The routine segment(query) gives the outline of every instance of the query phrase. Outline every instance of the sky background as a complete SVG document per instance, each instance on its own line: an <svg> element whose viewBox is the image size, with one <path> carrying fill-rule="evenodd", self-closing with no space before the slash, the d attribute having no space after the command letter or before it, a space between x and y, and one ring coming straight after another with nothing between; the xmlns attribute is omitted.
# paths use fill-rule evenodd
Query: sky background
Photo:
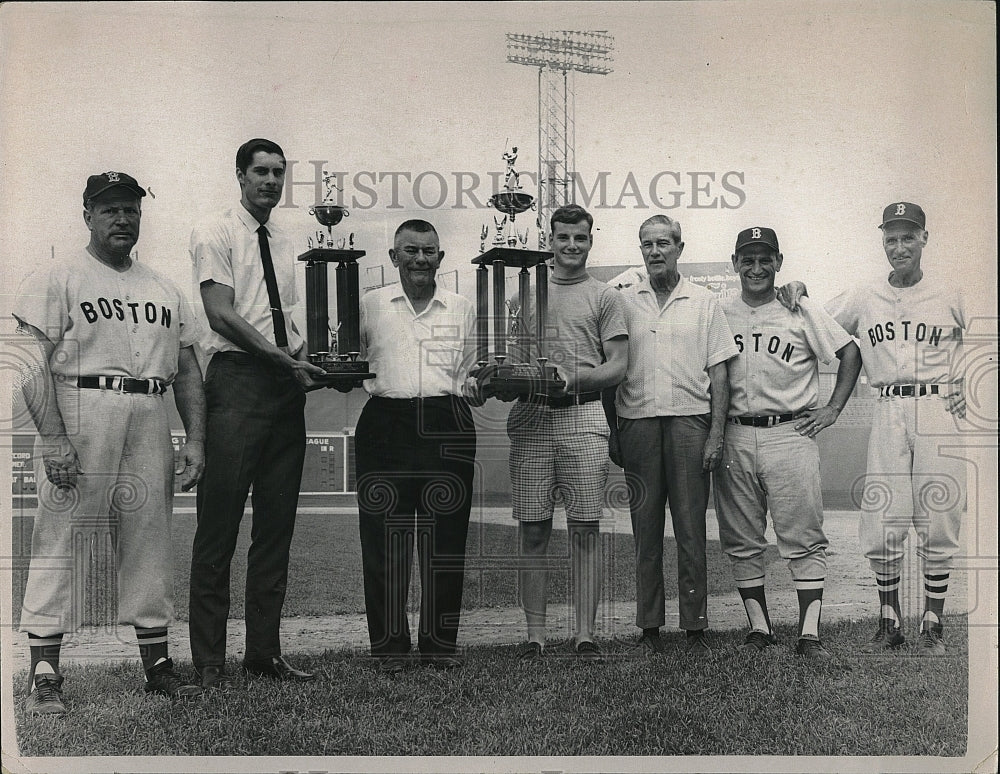
<svg viewBox="0 0 1000 774"><path fill-rule="evenodd" d="M0 155L4 180L0 210L7 227L2 252L5 293L13 292L26 270L87 242L80 199L87 175L111 169L129 172L156 195L145 200L138 257L193 290L187 244L194 221L238 201L234 152L250 136L276 139L295 163L289 180L310 184L320 166L344 174L350 217L335 231L368 252L361 274L385 264L392 231L406 217L424 217L437 224L447 256L441 272L457 270L461 292L473 293L471 258L479 253L480 230L495 214L466 198L457 209L457 173L482 178L473 192L481 203L494 191L488 175L503 172L504 141L519 146L518 170L533 173L537 162L537 68L505 63L505 31L608 30L616 42L611 75L576 75L576 166L589 188L605 172L608 194L603 206L591 205L597 225L592 264L639 264L637 226L660 211L680 220L686 245L683 262L728 260L737 231L755 224L775 227L786 259L779 281L804 279L816 299L827 300L847 284L887 274L878 228L882 207L894 200L916 201L929 213L925 269L954 276L969 287L973 309L993 310L996 284L996 114L994 6L977 2L820 2L712 2L548 4L197 4L7 3L0 7ZM301 252L317 227L308 212L316 187L299 184L276 215L300 235ZM393 198L390 172L424 175L419 186L402 178ZM659 177L660 209L648 194L651 181L662 171L677 174ZM374 195L352 185L357 174Z"/></svg>

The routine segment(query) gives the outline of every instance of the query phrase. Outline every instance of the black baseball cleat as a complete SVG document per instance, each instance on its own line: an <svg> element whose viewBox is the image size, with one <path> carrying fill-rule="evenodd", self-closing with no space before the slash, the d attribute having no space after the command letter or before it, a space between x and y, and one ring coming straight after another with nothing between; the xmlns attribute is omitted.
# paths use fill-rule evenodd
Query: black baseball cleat
<svg viewBox="0 0 1000 774"><path fill-rule="evenodd" d="M798 640L795 650L796 655L803 657L808 660L820 661L823 660L829 660L833 658L832 654L826 649L818 638L806 637L798 638Z"/></svg>
<svg viewBox="0 0 1000 774"><path fill-rule="evenodd" d="M905 639L899 627L891 619L881 619L878 630L872 638L866 645L862 647L862 652L867 653L879 653L889 650L897 649L905 643Z"/></svg>
<svg viewBox="0 0 1000 774"><path fill-rule="evenodd" d="M59 674L50 673L48 674L36 674L33 681L34 687L25 701L24 710L28 715L45 715L60 716L66 714L67 710L62 700L61 686L64 678Z"/></svg>
<svg viewBox="0 0 1000 774"><path fill-rule="evenodd" d="M738 648L740 652L750 653L754 653L763 651L767 648L776 645L778 641L774 634L752 629L747 635L744 641Z"/></svg>
<svg viewBox="0 0 1000 774"><path fill-rule="evenodd" d="M200 698L203 694L203 689L196 685L186 682L174 672L172 659L167 658L146 671L145 692L166 696L172 699L185 700L192 700Z"/></svg>
<svg viewBox="0 0 1000 774"><path fill-rule="evenodd" d="M243 661L243 669L250 675L297 682L307 682L315 679L315 674L307 672L294 668L280 655L269 659L261 660Z"/></svg>
<svg viewBox="0 0 1000 774"><path fill-rule="evenodd" d="M917 650L920 656L942 656L946 655L946 649L943 639L943 634L942 630L933 628L924 628L919 635L917 643Z"/></svg>

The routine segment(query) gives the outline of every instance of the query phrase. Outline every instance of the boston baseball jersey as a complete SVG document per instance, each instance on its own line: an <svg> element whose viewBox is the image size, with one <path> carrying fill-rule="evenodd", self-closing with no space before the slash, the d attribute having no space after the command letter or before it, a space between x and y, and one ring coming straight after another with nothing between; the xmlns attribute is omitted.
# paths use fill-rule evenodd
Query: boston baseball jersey
<svg viewBox="0 0 1000 774"><path fill-rule="evenodd" d="M840 349L851 342L851 336L817 304L808 298L802 298L799 311L791 312L776 300L758 307L750 307L737 295L723 302L723 309L739 354L729 362L730 403L729 416L763 415L793 413L817 406L819 395L818 361L829 363Z"/></svg>
<svg viewBox="0 0 1000 774"><path fill-rule="evenodd" d="M171 382L176 374L179 347L191 346L195 341L197 332L184 296L172 282L146 266L133 261L128 271L119 272L96 259L85 249L79 249L68 259L34 273L26 279L19 292L14 312L18 319L39 329L56 345L50 364L53 375L74 379L79 376L126 376L141 379L153 378Z"/></svg>
<svg viewBox="0 0 1000 774"><path fill-rule="evenodd" d="M858 338L865 369L872 387L896 384L944 383L955 380L951 368L961 342L961 330L966 327L964 307L959 291L952 286L930 281L925 277L913 287L895 288L884 277L871 285L860 286L839 295L826 304L827 311L852 335Z"/></svg>

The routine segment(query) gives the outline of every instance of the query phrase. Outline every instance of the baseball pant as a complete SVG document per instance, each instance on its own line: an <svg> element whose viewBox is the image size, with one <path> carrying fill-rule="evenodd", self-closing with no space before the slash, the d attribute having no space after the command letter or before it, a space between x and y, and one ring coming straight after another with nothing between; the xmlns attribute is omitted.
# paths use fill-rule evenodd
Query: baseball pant
<svg viewBox="0 0 1000 774"><path fill-rule="evenodd" d="M508 416L507 427L510 442L509 465L512 488L513 517L521 522L544 521L552 518L557 496L561 497L568 518L583 521L599 521L603 515L604 498L609 468L607 441L610 432L601 402L592 401L583 405L555 408L519 401L512 408Z"/></svg>
<svg viewBox="0 0 1000 774"><path fill-rule="evenodd" d="M190 588L190 643L195 666L224 665L230 600L230 567L248 494L252 484L252 532L248 557L245 600L246 660L263 660L280 655L280 618L286 590L290 544L292 539L305 450L304 393L292 376L277 372L247 353L215 353L206 371L205 387L207 407L206 461L204 474L197 491L197 527L193 545Z"/></svg>
<svg viewBox="0 0 1000 774"><path fill-rule="evenodd" d="M32 553L19 629L35 635L46 636L74 631L83 622L86 584L85 569L93 538L109 526L117 568L117 622L143 628L167 627L173 616L172 569L170 531L173 484L173 455L165 399L162 395L127 394L112 391L80 389L57 382L56 398L83 470L74 488L59 489L47 481L39 450L37 455L38 507L32 534Z"/></svg>
<svg viewBox="0 0 1000 774"><path fill-rule="evenodd" d="M799 435L792 421L769 428L760 428L727 424L723 462L714 475L714 493L722 547L733 563L734 576L737 581L753 579L765 575L764 554L767 544L765 537L766 515L770 511L779 555L788 562L794 580L825 578L827 539L823 531L823 518L819 452L816 440Z"/></svg>
<svg viewBox="0 0 1000 774"><path fill-rule="evenodd" d="M471 508L475 461L476 431L467 401L450 395L420 399L370 398L363 409L356 428L356 464L361 548L366 609L372 655L405 654L412 648L406 610L413 553L416 548L420 570L421 596L418 647L422 654L446 654L455 652L461 614L466 544Z"/></svg>
<svg viewBox="0 0 1000 774"><path fill-rule="evenodd" d="M877 399L869 445L867 475L862 498L859 535L862 548L874 571L887 574L899 571L909 530L912 524L917 536L917 554L925 563L925 572L950 570L952 558L958 550L962 514L966 504L966 464L961 455L962 440L956 418L947 411L945 400L936 397L916 398L889 397Z"/></svg>
<svg viewBox="0 0 1000 774"><path fill-rule="evenodd" d="M710 426L710 415L700 415L631 419L619 418L619 435L629 496L636 555L636 625L641 628L661 627L665 622L665 605L663 563L665 508L668 502L677 546L679 614L680 629L699 630L708 627L707 610L706 513L710 487L710 474L703 470L703 456Z"/></svg>

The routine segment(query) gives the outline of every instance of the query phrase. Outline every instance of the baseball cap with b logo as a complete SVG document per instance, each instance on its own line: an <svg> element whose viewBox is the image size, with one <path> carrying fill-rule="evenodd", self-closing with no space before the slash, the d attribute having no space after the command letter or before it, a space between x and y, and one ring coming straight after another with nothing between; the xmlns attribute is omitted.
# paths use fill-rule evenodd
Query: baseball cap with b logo
<svg viewBox="0 0 1000 774"><path fill-rule="evenodd" d="M921 229L925 229L925 215L921 207L915 204L907 202L898 202L889 205L884 209L882 223L879 228L883 227L888 223L895 221L905 221L918 225Z"/></svg>
<svg viewBox="0 0 1000 774"><path fill-rule="evenodd" d="M766 227L752 227L739 232L736 242L735 251L739 251L744 246L755 243L759 243L767 245L777 252L779 251L778 240L774 230Z"/></svg>
<svg viewBox="0 0 1000 774"><path fill-rule="evenodd" d="M146 192L133 177L125 173L112 171L99 174L89 176L83 196L84 204L89 200L113 188L122 187L128 190L139 198L146 196Z"/></svg>

